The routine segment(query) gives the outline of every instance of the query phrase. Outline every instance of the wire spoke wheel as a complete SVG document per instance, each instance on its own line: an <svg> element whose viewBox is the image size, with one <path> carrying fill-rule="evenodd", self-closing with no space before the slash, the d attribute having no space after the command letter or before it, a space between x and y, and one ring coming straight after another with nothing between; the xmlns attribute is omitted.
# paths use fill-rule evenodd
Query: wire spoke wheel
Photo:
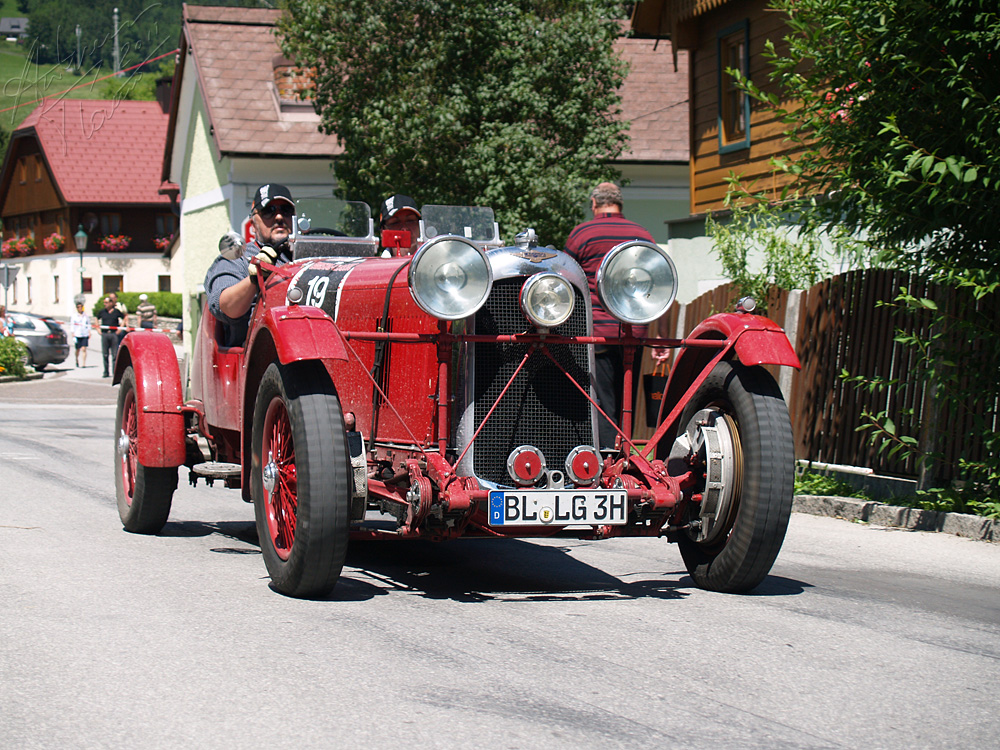
<svg viewBox="0 0 1000 750"><path fill-rule="evenodd" d="M135 392L130 389L125 396L124 413L119 431L119 470L122 474L122 479L126 503L131 506L135 488L135 481L137 470L136 450L138 435Z"/></svg>
<svg viewBox="0 0 1000 750"><path fill-rule="evenodd" d="M281 398L274 398L268 406L264 424L262 454L267 456L263 478L264 500L267 510L267 525L270 539L278 556L283 560L287 560L294 542L297 506L297 487L294 443L287 411Z"/></svg>
<svg viewBox="0 0 1000 750"><path fill-rule="evenodd" d="M680 422L684 426L671 451L671 460L684 459L702 479L687 510L688 529L678 538L680 551L691 576L699 587L724 592L742 592L754 588L767 576L781 548L791 511L794 465L792 434L786 405L773 378L762 367L747 367L737 362L722 362L713 370L684 411Z"/></svg>
<svg viewBox="0 0 1000 750"><path fill-rule="evenodd" d="M274 589L289 596L312 598L325 596L337 582L346 556L353 477L339 399L325 368L319 362L300 362L287 365L271 363L261 381L254 406L250 479L257 528L265 563Z"/></svg>
<svg viewBox="0 0 1000 750"><path fill-rule="evenodd" d="M149 467L142 464L138 459L142 437L139 430L139 418L140 406L134 369L130 366L124 371L120 386L116 415L115 438L115 475L117 503L120 517L125 529L133 533L154 534L160 531L168 519L173 495L177 485L177 467Z"/></svg>

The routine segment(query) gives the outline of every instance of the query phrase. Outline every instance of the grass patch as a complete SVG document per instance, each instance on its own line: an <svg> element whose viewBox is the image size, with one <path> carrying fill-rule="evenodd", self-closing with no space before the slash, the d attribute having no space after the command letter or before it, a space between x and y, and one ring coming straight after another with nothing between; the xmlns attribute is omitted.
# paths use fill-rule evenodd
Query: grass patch
<svg viewBox="0 0 1000 750"><path fill-rule="evenodd" d="M78 75L64 65L36 65L28 61L25 48L15 43L0 39L0 127L9 132L17 128L21 123L36 107L38 99L49 96L71 99L154 99L155 80L160 77L160 73L145 73L130 77L107 78L111 73L109 69L85 70L83 75Z"/></svg>

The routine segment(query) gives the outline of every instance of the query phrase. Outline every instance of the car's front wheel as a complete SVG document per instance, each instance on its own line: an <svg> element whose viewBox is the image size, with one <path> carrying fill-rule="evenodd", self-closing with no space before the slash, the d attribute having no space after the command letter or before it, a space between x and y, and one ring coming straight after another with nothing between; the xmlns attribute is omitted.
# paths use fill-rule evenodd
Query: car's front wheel
<svg viewBox="0 0 1000 750"><path fill-rule="evenodd" d="M118 396L115 429L115 473L117 504L121 520L125 529L133 533L154 534L160 531L168 519L173 495L177 485L177 467L146 467L137 460L141 437L138 430L138 404L134 369L130 365L124 371Z"/></svg>
<svg viewBox="0 0 1000 750"><path fill-rule="evenodd" d="M314 361L284 365L272 362L264 374L257 394L253 418L251 482L257 529L264 560L275 591L300 598L322 597L334 587L343 567L348 544L352 473L343 418L338 396L323 365Z"/></svg>
<svg viewBox="0 0 1000 750"><path fill-rule="evenodd" d="M722 592L744 592L756 587L769 573L782 544L791 512L794 474L794 453L789 414L776 382L762 367L748 367L736 362L720 362L710 374L685 409L680 420L685 429L675 442L672 457L684 456L702 481L699 501L691 504L688 516L690 527L678 540L681 554L692 578L699 587Z"/></svg>

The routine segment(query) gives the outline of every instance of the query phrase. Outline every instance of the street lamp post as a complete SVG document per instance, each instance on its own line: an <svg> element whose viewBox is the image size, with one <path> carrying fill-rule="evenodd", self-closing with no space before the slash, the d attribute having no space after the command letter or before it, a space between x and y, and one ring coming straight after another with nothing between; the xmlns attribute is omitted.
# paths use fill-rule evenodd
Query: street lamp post
<svg viewBox="0 0 1000 750"><path fill-rule="evenodd" d="M83 229L82 224L80 224L77 231L74 235L75 244L80 256L80 265L79 269L80 277L80 285L81 295L85 294L84 282L83 254L88 242L88 235Z"/></svg>

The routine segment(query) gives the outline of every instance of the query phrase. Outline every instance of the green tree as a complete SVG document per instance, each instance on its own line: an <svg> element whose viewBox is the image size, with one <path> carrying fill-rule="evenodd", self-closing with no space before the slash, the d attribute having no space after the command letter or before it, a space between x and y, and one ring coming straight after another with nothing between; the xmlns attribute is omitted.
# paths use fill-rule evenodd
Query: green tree
<svg viewBox="0 0 1000 750"><path fill-rule="evenodd" d="M619 176L610 164L627 146L626 125L620 120L620 87L628 71L612 46L621 32L618 5L604 0L499 0L488 2L464 0L287 0L287 12L279 23L282 50L299 65L315 69L315 102L325 132L337 134L345 152L333 161L339 195L376 205L393 192L410 193L419 203L488 205L494 207L505 238L528 226L535 227L543 243L561 243L581 217L582 200L593 183Z"/></svg>
<svg viewBox="0 0 1000 750"><path fill-rule="evenodd" d="M957 458L954 474L970 479L987 494L1000 492L1000 437L996 431L1000 390L994 370L1000 347L1000 84L1000 10L995 0L773 0L772 6L786 14L790 31L781 47L768 43L778 92L763 91L746 81L750 94L773 106L786 124L788 137L801 150L776 165L798 176L797 188L818 198L802 214L806 228L838 224L865 238L876 254L876 262L919 272L925 280L942 285L942 305L904 288L891 302L902 312L897 340L912 349L917 368L896 378L887 374L861 384L870 389L904 388L922 378L935 383L934 407L899 415L885 411L863 415L864 425L881 449L912 455L924 463L923 485L930 488L945 457L937 451L934 438L950 419L968 423L968 446L977 446L982 459ZM917 435L905 435L895 426L900 415L918 422Z"/></svg>
<svg viewBox="0 0 1000 750"><path fill-rule="evenodd" d="M779 165L799 176L798 185L810 194L828 196L806 218L840 224L865 234L887 263L919 269L943 265L983 269L1000 275L1000 138L1000 11L995 0L774 0L773 7L787 15L790 31L780 52L768 44L780 93L763 93L751 86L752 93L775 106L802 152Z"/></svg>

